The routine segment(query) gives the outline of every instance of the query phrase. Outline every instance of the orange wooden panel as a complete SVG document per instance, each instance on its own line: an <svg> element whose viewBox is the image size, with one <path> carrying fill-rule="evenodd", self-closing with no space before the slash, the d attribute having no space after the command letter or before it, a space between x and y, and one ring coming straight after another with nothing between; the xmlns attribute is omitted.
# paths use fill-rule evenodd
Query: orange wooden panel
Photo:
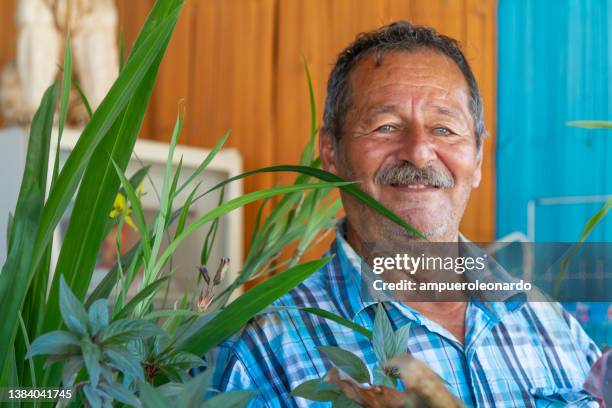
<svg viewBox="0 0 612 408"><path fill-rule="evenodd" d="M485 124L489 134L483 148L483 178L480 187L473 192L461 226L463 231L470 239L483 242L493 240L495 232L495 142L496 116L496 80L497 76L496 55L497 44L496 29L496 13L497 5L495 0L466 0L466 35L465 46L466 54L478 82L483 99Z"/></svg>
<svg viewBox="0 0 612 408"><path fill-rule="evenodd" d="M185 142L196 146L211 147L228 129L233 131L227 145L238 148L243 157L245 170L271 165L273 161L273 132L272 109L275 7L275 0L248 1L238 0L210 0L196 2L192 13L193 23L190 70ZM273 178L270 174L246 178L244 185L245 191L249 192L271 186ZM257 210L256 204L245 208L245 237L250 237Z"/></svg>
<svg viewBox="0 0 612 408"><path fill-rule="evenodd" d="M196 21L194 15L199 0L187 0L184 5L179 21L175 29L159 71L156 85L153 92L151 104L148 111L149 119L151 126L151 134L146 137L164 141L169 141L175 124L180 103L189 106L190 74L193 63L195 44L197 40L194 36ZM187 140L187 135L183 134L178 142L184 144ZM185 120L198 120L194 117L189 117Z"/></svg>
<svg viewBox="0 0 612 408"><path fill-rule="evenodd" d="M310 116L306 78L303 67L303 58L307 59L312 74L320 124L328 74L337 55L358 33L376 28L389 22L403 19L431 26L461 41L479 82L485 105L485 121L490 134L495 129L496 31L496 0L186 0L185 8L163 62L142 133L143 137L162 140L168 140L175 118L179 99L185 98L187 113L182 143L209 148L227 129L234 129L228 145L238 148L244 158L245 170L273 164L296 163L309 136ZM485 143L483 185L473 194L461 228L471 238L477 240L492 239L494 231L494 134ZM124 31L128 52L154 0L117 0L120 24ZM7 39L0 44L0 65L15 56L14 0L4 0L0 13L0 38ZM245 191L269 187L274 181L289 182L294 176L275 177L269 175L245 180ZM245 210L246 237L250 234L256 211L254 206Z"/></svg>
<svg viewBox="0 0 612 408"><path fill-rule="evenodd" d="M16 35L15 16L15 0L4 0L1 8L0 9L0 39L3 39L0 43L0 70L11 60L15 58ZM4 121L0 112L0 127L3 126Z"/></svg>
<svg viewBox="0 0 612 408"><path fill-rule="evenodd" d="M307 84L303 66L304 57L310 68L315 92L319 125L321 122L327 78L338 53L353 40L357 33L373 29L385 22L386 9L384 2L343 0L339 1L314 0L310 1L279 1L278 52L275 81L276 85L274 118L276 127L275 160L280 163L294 163L298 161L300 154L308 139L310 126L310 113ZM292 177L288 176L280 179L287 182Z"/></svg>
<svg viewBox="0 0 612 408"><path fill-rule="evenodd" d="M411 0L410 5L410 17L413 23L434 27L443 34L447 35L461 42L465 39L465 7L464 0Z"/></svg>

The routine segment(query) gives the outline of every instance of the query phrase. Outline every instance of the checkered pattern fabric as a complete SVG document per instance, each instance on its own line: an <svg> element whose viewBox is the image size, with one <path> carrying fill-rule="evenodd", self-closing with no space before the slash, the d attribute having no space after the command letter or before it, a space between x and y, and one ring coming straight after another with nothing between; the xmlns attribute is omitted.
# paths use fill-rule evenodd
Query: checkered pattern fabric
<svg viewBox="0 0 612 408"><path fill-rule="evenodd" d="M406 352L425 362L447 382L449 390L470 407L526 407L599 406L582 388L591 366L601 353L588 337L577 322L556 303L514 300L507 302L469 302L467 307L465 340L462 344L445 328L400 302L384 302L385 309L395 329L411 323ZM292 397L289 392L304 381L323 377L333 364L316 350L319 345L333 345L349 350L362 358L371 370L377 361L371 342L364 336L336 323L296 309L285 309L257 315L243 331L220 346L215 353L214 385L218 390L254 389L259 394L251 403L251 407L329 407L330 403L318 402ZM276 306L301 307L315 307L331 311L369 329L373 326L376 304L363 299L360 288L360 259L339 231L329 252L335 257L324 267L276 302Z"/></svg>

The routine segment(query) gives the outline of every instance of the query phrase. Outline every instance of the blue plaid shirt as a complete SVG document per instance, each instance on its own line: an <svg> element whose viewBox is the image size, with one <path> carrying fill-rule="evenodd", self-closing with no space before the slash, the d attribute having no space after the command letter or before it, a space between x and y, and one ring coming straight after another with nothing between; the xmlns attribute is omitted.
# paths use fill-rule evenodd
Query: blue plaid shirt
<svg viewBox="0 0 612 408"><path fill-rule="evenodd" d="M396 329L412 323L406 351L424 362L447 381L449 390L470 407L540 407L571 406L599 406L582 389L587 373L600 354L597 347L584 332L578 323L556 303L516 301L508 302L469 302L467 306L465 336L463 344L442 326L400 302L385 302L386 312ZM251 403L250 407L329 407L330 403L317 402L293 397L289 393L304 381L323 377L333 364L316 350L319 345L333 345L349 350L362 358L372 371L376 358L371 342L361 334L336 323L296 309L290 309L261 314L254 318L240 334L227 341L216 350L215 387L220 390L251 389L259 393ZM276 306L315 307L331 311L372 330L376 303L364 300L361 291L360 258L338 232L330 251L333 260L276 302Z"/></svg>

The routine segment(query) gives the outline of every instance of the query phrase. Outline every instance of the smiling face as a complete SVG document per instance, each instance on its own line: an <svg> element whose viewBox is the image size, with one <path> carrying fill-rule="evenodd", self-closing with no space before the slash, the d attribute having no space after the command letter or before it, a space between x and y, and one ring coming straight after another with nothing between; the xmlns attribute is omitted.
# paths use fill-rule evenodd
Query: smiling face
<svg viewBox="0 0 612 408"><path fill-rule="evenodd" d="M335 145L330 134L321 131L320 144L321 158L325 169L342 177L358 181L360 187L424 234L432 241L454 242L458 239L459 224L468 201L471 190L479 185L481 177L481 152L477 146L473 120L469 108L469 89L462 73L454 62L439 52L427 49L412 51L395 51L384 55L377 63L373 57L369 56L358 62L349 76L351 105L344 119L339 142ZM342 197L349 224L349 241L357 249L359 242L375 240L394 235L406 236L402 229L344 193Z"/></svg>

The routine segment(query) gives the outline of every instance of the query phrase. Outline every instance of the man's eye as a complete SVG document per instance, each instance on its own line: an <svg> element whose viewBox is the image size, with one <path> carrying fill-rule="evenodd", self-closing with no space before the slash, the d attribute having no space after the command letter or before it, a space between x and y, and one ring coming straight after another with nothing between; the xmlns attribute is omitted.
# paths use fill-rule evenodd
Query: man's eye
<svg viewBox="0 0 612 408"><path fill-rule="evenodd" d="M389 133L394 131L398 129L395 126L387 124L385 124L375 129L376 132L383 133Z"/></svg>
<svg viewBox="0 0 612 408"><path fill-rule="evenodd" d="M448 128L442 127L437 127L433 129L434 134L438 136L447 136L452 134L452 133Z"/></svg>

